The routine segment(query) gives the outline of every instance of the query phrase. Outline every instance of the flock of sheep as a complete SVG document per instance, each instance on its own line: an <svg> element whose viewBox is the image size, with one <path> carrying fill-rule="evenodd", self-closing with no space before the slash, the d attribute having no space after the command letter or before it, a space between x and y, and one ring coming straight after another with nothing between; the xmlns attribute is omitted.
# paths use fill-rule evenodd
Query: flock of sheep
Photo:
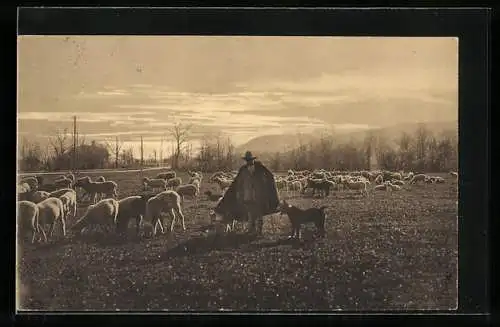
<svg viewBox="0 0 500 327"><path fill-rule="evenodd" d="M63 236L67 236L66 223L67 218L76 219L78 201L82 203L87 196L91 202L84 214L69 229L79 234L92 225L115 230L119 235L126 233L130 219L135 219L136 232L139 236L141 225L148 226L152 229L152 234L156 235L157 226L164 233L162 214L166 213L172 216L170 231L174 229L176 217L180 218L183 230L186 230L185 219L182 209L185 197L189 197L196 202L200 194L200 188L203 178L202 172L189 172L189 181L182 185L182 180L174 171L159 173L154 179L142 177L143 190L137 190L140 195L129 196L118 200L118 186L116 182L106 180L101 176L92 181L89 176L76 179L73 174L62 176L51 183L44 183L41 176L23 178L18 185L18 237L31 232L31 242L34 243L38 234L38 240L48 242L44 227L50 225L48 236L52 237L56 223L61 223ZM445 183L442 177L419 174L383 171L336 172L319 169L314 171L297 171L289 170L287 176L276 176L275 181L278 192L304 194L310 189L313 196L317 193L321 196L328 196L331 191L354 191L366 196L372 184L374 191L399 191L402 184L429 183ZM209 183L216 183L220 188L220 194L214 194L210 191L205 192L209 201L220 201L238 172L216 172L208 179ZM224 221L227 231L234 227L235 220L229 217ZM83 191L81 197L76 196L78 188ZM458 177L457 172L450 172L451 176ZM144 193L145 190L152 190L152 193ZM210 210L211 219L214 211Z"/></svg>

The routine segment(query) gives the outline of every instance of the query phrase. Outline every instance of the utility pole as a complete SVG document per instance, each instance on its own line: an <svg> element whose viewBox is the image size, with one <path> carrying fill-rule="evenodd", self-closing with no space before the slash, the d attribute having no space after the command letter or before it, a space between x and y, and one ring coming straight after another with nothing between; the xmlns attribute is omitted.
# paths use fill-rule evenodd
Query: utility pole
<svg viewBox="0 0 500 327"><path fill-rule="evenodd" d="M164 165L163 164L163 140L164 136L162 134L160 142L159 157L159 162L158 166Z"/></svg>
<svg viewBox="0 0 500 327"><path fill-rule="evenodd" d="M143 138L141 134L141 146L140 150L141 156L141 169L142 171L143 163L144 163L143 158Z"/></svg>
<svg viewBox="0 0 500 327"><path fill-rule="evenodd" d="M115 168L118 168L118 161L119 151L118 140L118 136L115 136Z"/></svg>
<svg viewBox="0 0 500 327"><path fill-rule="evenodd" d="M72 167L73 173L75 172L77 163L76 158L77 145L76 141L77 133L76 118L77 120L76 115L73 118L73 165Z"/></svg>

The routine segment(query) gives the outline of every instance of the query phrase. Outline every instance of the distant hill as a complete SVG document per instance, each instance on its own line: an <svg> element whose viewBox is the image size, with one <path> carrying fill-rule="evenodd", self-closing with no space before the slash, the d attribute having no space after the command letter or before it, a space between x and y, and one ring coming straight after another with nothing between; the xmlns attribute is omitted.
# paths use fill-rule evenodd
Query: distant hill
<svg viewBox="0 0 500 327"><path fill-rule="evenodd" d="M299 146L299 137L303 143L306 144L319 140L320 134L311 133L297 135L293 134L269 135L264 135L256 137L237 147L237 151L242 153L247 150L261 154L279 152L286 152ZM404 132L411 134L415 132L421 123L409 122L411 123L403 123L391 126L366 130L344 131L335 133L335 138L336 142L341 143L352 141L362 141L369 131L390 141L396 139ZM434 133L440 133L444 131L458 131L458 122L448 121L443 122L427 122L423 123L428 130Z"/></svg>

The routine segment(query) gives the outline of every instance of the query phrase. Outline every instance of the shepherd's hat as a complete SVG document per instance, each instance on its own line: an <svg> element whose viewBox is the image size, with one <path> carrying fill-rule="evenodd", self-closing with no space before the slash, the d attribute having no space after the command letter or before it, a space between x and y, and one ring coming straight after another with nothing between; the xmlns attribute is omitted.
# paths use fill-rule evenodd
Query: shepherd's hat
<svg viewBox="0 0 500 327"><path fill-rule="evenodd" d="M245 156L241 158L244 160L249 161L256 159L258 157L254 157L250 151L246 151Z"/></svg>

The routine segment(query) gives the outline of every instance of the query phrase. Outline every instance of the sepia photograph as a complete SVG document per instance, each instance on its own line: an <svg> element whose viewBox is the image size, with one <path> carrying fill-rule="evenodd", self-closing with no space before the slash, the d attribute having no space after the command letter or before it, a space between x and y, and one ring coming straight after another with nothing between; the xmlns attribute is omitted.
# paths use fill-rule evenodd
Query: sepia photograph
<svg viewBox="0 0 500 327"><path fill-rule="evenodd" d="M458 37L165 36L109 35L18 35L17 40L17 134L16 307L18 311L152 311L189 312L455 310L458 305L458 101Z"/></svg>

